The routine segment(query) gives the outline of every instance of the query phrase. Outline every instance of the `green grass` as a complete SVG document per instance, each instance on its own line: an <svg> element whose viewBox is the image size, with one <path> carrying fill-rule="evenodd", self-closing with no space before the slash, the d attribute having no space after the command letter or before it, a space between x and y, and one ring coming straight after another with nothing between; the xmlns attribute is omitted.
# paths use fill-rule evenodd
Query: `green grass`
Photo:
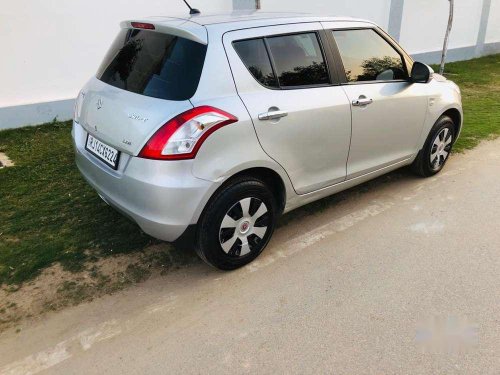
<svg viewBox="0 0 500 375"><path fill-rule="evenodd" d="M43 269L57 261L69 270L81 270L85 262L107 255L142 250L154 240L141 232L138 227L108 207L84 181L75 166L70 134L71 127L70 122L55 122L50 124L0 132L0 151L6 152L15 163L15 167L0 169L0 283L19 284L34 277ZM446 64L446 75L462 87L465 121L461 138L456 145L456 151L474 147L480 140L500 134L500 54L479 59Z"/></svg>
<svg viewBox="0 0 500 375"><path fill-rule="evenodd" d="M478 144L481 140L500 135L500 55L492 55L481 58L460 62L448 63L445 67L445 76L458 84L461 88L464 114L464 124L461 135L454 147L454 151L461 151L472 148ZM439 67L433 67L437 72Z"/></svg>
<svg viewBox="0 0 500 375"><path fill-rule="evenodd" d="M99 256L110 254L123 253L142 249L154 240L140 232L139 228L107 206L85 182L75 166L70 134L71 128L70 121L0 132L0 150L6 153L15 163L14 167L0 169L0 283L14 284L22 282L34 277L43 269L58 261L67 269L80 270L85 262Z"/></svg>

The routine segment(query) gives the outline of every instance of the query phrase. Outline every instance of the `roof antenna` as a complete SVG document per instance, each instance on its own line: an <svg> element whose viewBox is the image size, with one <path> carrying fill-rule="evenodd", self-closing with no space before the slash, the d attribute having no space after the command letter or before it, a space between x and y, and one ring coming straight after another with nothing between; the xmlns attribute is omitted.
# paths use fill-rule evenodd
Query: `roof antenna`
<svg viewBox="0 0 500 375"><path fill-rule="evenodd" d="M183 0L184 2L190 10L189 14L192 15L200 14L201 13L198 9L194 8L192 8L186 0Z"/></svg>

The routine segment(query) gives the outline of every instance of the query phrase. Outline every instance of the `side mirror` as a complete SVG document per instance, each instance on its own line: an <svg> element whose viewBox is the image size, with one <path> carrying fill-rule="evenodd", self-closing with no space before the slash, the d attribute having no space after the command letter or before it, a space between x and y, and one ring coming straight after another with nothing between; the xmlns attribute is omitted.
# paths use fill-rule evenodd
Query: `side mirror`
<svg viewBox="0 0 500 375"><path fill-rule="evenodd" d="M427 83L430 81L431 77L434 72L432 68L429 66L425 64L419 62L415 62L412 69L411 74L411 82L416 83Z"/></svg>

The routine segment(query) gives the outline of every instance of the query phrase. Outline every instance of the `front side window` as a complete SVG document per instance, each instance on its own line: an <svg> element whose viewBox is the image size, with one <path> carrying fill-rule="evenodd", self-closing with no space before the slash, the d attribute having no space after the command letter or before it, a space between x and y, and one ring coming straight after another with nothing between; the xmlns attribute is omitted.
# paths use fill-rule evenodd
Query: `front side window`
<svg viewBox="0 0 500 375"><path fill-rule="evenodd" d="M189 99L194 95L199 83L206 54L207 46L181 37L148 30L122 29L107 54L97 73L97 78L106 83L124 90L143 95L163 99L180 101Z"/></svg>
<svg viewBox="0 0 500 375"><path fill-rule="evenodd" d="M330 83L326 65L316 33L304 33L291 35L272 37L267 38L268 45L274 62L279 83L281 87L289 87L319 85Z"/></svg>
<svg viewBox="0 0 500 375"><path fill-rule="evenodd" d="M332 31L339 50L348 82L380 81L403 80L408 79L408 75L401 55L384 39L375 31L371 29L362 29L358 30L342 30Z"/></svg>

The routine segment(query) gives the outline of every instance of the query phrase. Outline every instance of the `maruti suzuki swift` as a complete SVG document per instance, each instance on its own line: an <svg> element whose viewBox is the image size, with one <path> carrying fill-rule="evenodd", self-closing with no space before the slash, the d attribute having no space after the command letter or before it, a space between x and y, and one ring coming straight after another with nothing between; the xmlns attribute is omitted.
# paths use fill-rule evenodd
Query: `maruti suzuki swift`
<svg viewBox="0 0 500 375"><path fill-rule="evenodd" d="M432 176L442 169L461 130L463 117L460 91L456 84L433 72L431 68L413 60L390 36L372 22L347 18L255 12L251 14L195 15L184 18L157 17L122 22L120 31L95 76L84 86L77 99L72 133L78 168L87 181L107 203L134 221L149 235L170 242L192 244L201 258L211 265L224 270L236 269L254 260L268 244L280 214L408 165L420 176Z"/></svg>

